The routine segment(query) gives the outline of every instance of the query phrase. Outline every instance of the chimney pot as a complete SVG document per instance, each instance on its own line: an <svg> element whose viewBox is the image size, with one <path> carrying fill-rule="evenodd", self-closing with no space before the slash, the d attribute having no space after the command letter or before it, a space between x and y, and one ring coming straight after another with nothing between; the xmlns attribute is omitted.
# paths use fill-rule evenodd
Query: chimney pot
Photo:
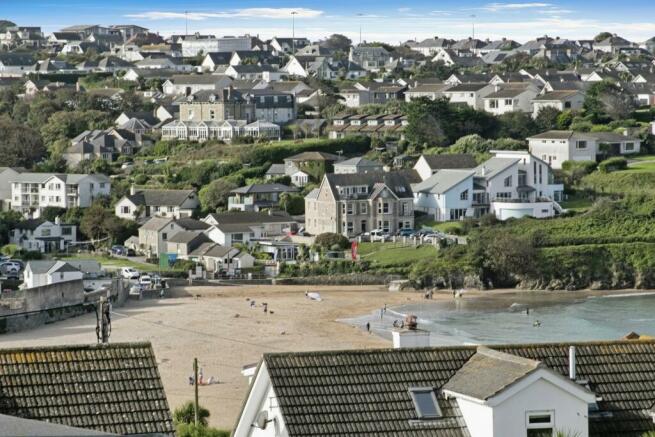
<svg viewBox="0 0 655 437"><path fill-rule="evenodd" d="M576 380L576 347L574 346L570 346L569 349L569 378L574 381Z"/></svg>

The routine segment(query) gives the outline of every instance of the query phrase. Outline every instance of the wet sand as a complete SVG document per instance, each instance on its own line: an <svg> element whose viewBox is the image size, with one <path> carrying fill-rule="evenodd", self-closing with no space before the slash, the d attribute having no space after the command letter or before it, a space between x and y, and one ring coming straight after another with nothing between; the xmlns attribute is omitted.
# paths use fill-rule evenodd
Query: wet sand
<svg viewBox="0 0 655 437"><path fill-rule="evenodd" d="M171 409L193 398L193 387L188 384L188 378L192 373L192 358L197 357L206 379L213 376L219 379L219 384L200 387L200 403L211 411L210 424L231 430L247 392L247 379L241 374L242 366L257 363L265 352L391 347L390 341L364 331L362 326L354 327L336 321L375 312L386 304L390 307L411 303L423 299L419 293L390 293L381 287L372 286L334 287L278 286L225 286L220 287L195 287L176 291L174 296L161 300L130 301L125 307L116 308L112 320L112 331L110 342L150 341L153 346ZM0 337L0 347L24 347L46 345L95 343L95 315L90 314L31 330ZM320 302L308 300L304 294L306 290L320 293L324 300ZM263 313L262 302L268 303L269 313ZM448 295L435 295L435 299L453 299ZM256 308L251 308L247 298L256 301Z"/></svg>

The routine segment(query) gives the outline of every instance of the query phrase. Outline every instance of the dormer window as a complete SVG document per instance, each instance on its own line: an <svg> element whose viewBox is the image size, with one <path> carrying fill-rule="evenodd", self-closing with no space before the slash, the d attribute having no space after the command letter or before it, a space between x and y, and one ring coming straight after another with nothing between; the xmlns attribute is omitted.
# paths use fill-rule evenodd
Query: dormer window
<svg viewBox="0 0 655 437"><path fill-rule="evenodd" d="M417 415L418 419L425 420L436 419L442 416L440 408L438 404L434 389L430 387L419 387L415 388L410 388L409 390Z"/></svg>

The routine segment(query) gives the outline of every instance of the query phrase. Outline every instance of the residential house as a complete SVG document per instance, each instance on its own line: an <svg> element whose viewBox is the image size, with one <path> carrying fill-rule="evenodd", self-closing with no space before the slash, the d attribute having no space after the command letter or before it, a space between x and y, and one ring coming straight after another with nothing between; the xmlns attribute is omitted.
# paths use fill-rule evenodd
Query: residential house
<svg viewBox="0 0 655 437"><path fill-rule="evenodd" d="M216 52L219 51L219 42L213 35L201 35L197 33L193 35L188 35L181 41L182 55L184 57L195 57L202 53Z"/></svg>
<svg viewBox="0 0 655 437"><path fill-rule="evenodd" d="M284 38L274 37L270 43L271 48L275 51L282 54L295 54L295 51L299 50L311 44L307 38Z"/></svg>
<svg viewBox="0 0 655 437"><path fill-rule="evenodd" d="M80 280L83 280L83 273L79 270L68 263L63 261L53 260L41 260L37 261L29 261L23 274L24 280L23 287L28 289L57 283Z"/></svg>
<svg viewBox="0 0 655 437"><path fill-rule="evenodd" d="M439 50L446 49L450 48L454 41L449 39L435 37L425 39L412 46L411 49L420 53L427 57L435 55Z"/></svg>
<svg viewBox="0 0 655 437"><path fill-rule="evenodd" d="M171 412L157 365L157 358L150 343L141 342L94 344L87 345L53 345L34 347L6 347L0 350L0 372L5 402L2 408L2 429L4 434L15 436L69 436L88 437L132 434L147 437L172 437L175 433ZM22 422L19 427L6 426L4 418L9 416ZM30 426L37 422L40 427L26 428L22 417L30 418ZM92 339L94 334L92 329L89 335Z"/></svg>
<svg viewBox="0 0 655 437"><path fill-rule="evenodd" d="M0 53L0 77L22 77L35 72L37 68L38 64L31 54L27 53Z"/></svg>
<svg viewBox="0 0 655 437"><path fill-rule="evenodd" d="M115 161L120 156L130 156L134 154L139 147L137 143L136 139L132 133L110 128L112 129L85 131L71 140L71 145L62 155L68 166L73 167L86 160L102 159L111 162Z"/></svg>
<svg viewBox="0 0 655 437"><path fill-rule="evenodd" d="M569 90L565 91L559 91L543 92L535 97L532 102L533 104L533 118L536 118L541 110L545 108L554 108L560 111L569 110L578 110L582 109L585 97L584 93L578 90Z"/></svg>
<svg viewBox="0 0 655 437"><path fill-rule="evenodd" d="M245 98L242 93L229 86L220 90L202 90L188 96L186 100L180 103L180 121L193 121L197 122L208 121L237 120L244 120L250 122L255 120L255 109L254 104Z"/></svg>
<svg viewBox="0 0 655 437"><path fill-rule="evenodd" d="M450 49L443 49L438 51L432 59L431 62L436 63L442 63L447 66L457 66L467 68L481 67L485 64L482 58L475 56L473 52L467 51L457 51Z"/></svg>
<svg viewBox="0 0 655 437"><path fill-rule="evenodd" d="M414 209L428 214L436 221L458 220L471 214L471 200L473 191L475 170L462 170L444 169L435 173L426 179L412 187L414 198Z"/></svg>
<svg viewBox="0 0 655 437"><path fill-rule="evenodd" d="M414 193L415 209L428 213L437 221L458 220L467 217L478 217L489 213L494 214L501 220L530 216L539 218L552 216L562 211L557 202L563 199L563 186L555 183L552 171L547 163L524 151L493 151L494 157L473 169L441 169L412 187Z"/></svg>
<svg viewBox="0 0 655 437"><path fill-rule="evenodd" d="M421 155L415 164L413 168L418 174L423 182L434 174L443 169L457 170L466 169L473 169L478 165L473 155L467 154L457 154L443 153L445 154L431 155Z"/></svg>
<svg viewBox="0 0 655 437"><path fill-rule="evenodd" d="M385 173L371 172L360 174L326 174L320 185L305 197L305 230L315 236L326 232L339 233L346 236L354 236L376 229L392 234L403 228L414 228L414 219L413 196L409 182L401 173L393 172Z"/></svg>
<svg viewBox="0 0 655 437"><path fill-rule="evenodd" d="M232 50L227 52L216 52L206 53L201 65L202 70L212 72L216 71L220 67L228 67L229 63L232 56Z"/></svg>
<svg viewBox="0 0 655 437"><path fill-rule="evenodd" d="M650 409L655 402L655 396L651 390L634 391L634 386L643 387L655 383L651 372L635 370L635 363L647 363L655 359L655 341L645 340L509 345L485 347L472 345L427 348L422 339L430 337L419 329L393 331L399 347L394 349L267 353L257 366L232 435L236 437L252 437L275 434L293 437L303 436L366 435L480 437L522 437L553 436L561 433L583 437L631 435L639 436L655 431ZM353 393L353 380L358 381L357 393ZM402 347L413 342L423 347Z"/></svg>
<svg viewBox="0 0 655 437"><path fill-rule="evenodd" d="M243 131L245 136L248 136L254 138L260 138L270 140L280 140L281 136L281 130L279 125L271 122L257 120L257 121L251 123L244 126Z"/></svg>
<svg viewBox="0 0 655 437"><path fill-rule="evenodd" d="M334 172L336 174L356 174L372 172L381 172L384 170L382 164L362 157L356 157L340 161L333 164Z"/></svg>
<svg viewBox="0 0 655 437"><path fill-rule="evenodd" d="M401 84L378 82L362 83L358 82L351 88L342 89L339 93L344 99L344 105L348 107L357 107L369 104L384 104L390 101L401 101L405 100L404 93L407 87Z"/></svg>
<svg viewBox="0 0 655 437"><path fill-rule="evenodd" d="M484 110L495 115L501 115L510 112L520 112L533 113L533 99L540 93L541 89L529 82L494 85L494 91L483 97L484 105Z"/></svg>
<svg viewBox="0 0 655 437"><path fill-rule="evenodd" d="M279 70L275 67L268 65L263 65L243 64L241 65L230 65L225 69L224 74L236 80L259 80L263 79L268 82L272 81L281 80L284 73Z"/></svg>
<svg viewBox="0 0 655 437"><path fill-rule="evenodd" d="M324 152L319 152L312 151L308 152L303 152L284 159L284 174L290 177L293 185L299 187L303 187L312 179L317 182L321 180L324 174L333 172L334 165L341 160L340 156Z"/></svg>
<svg viewBox="0 0 655 437"><path fill-rule="evenodd" d="M189 231L201 233L207 230L210 226L203 222L189 218L174 219L169 217L158 217L156 216L151 218L140 227L138 231L139 241L139 249L148 256L153 256L158 257L162 254L167 253L169 238L180 232Z"/></svg>
<svg viewBox="0 0 655 437"><path fill-rule="evenodd" d="M366 70L372 72L378 72L386 66L391 61L391 55L385 48L374 46L358 46L356 47L351 47L349 53L349 61L354 62Z"/></svg>
<svg viewBox="0 0 655 437"><path fill-rule="evenodd" d="M203 243L189 254L189 258L203 265L207 273L232 275L240 273L244 269L250 268L254 267L255 258L247 252L241 250L233 247L228 247L215 243Z"/></svg>
<svg viewBox="0 0 655 437"><path fill-rule="evenodd" d="M296 119L296 107L294 95L286 92L278 91L274 89L266 88L263 89L254 89L250 90L245 93L246 100L253 104L255 108L255 119L272 123L280 124L284 124Z"/></svg>
<svg viewBox="0 0 655 437"><path fill-rule="evenodd" d="M270 184L254 184L238 188L231 190L231 194L228 199L228 210L253 211L257 212L266 209L277 208L280 200L280 196L285 193L295 193L299 190L295 187L291 187L281 184L274 183Z"/></svg>
<svg viewBox="0 0 655 437"><path fill-rule="evenodd" d="M29 219L18 223L10 233L10 243L14 244L22 250L46 253L66 251L69 246L74 245L77 241L77 226L70 224L62 224L58 217L54 222L43 220L45 219Z"/></svg>
<svg viewBox="0 0 655 437"><path fill-rule="evenodd" d="M296 230L298 224L292 217L283 212L232 211L223 213L212 213L201 220L213 227L206 231L212 240L223 245L230 245L234 242L242 242L250 236L234 236L234 228L228 229L227 226L236 225L244 225L249 227L246 233L253 233L253 239L269 239L275 237L286 235L290 232ZM220 233L215 233L213 228L222 227Z"/></svg>
<svg viewBox="0 0 655 437"><path fill-rule="evenodd" d="M130 194L125 196L118 201L115 206L115 216L130 220L140 220L149 218L154 216L178 219L192 216L194 212L200 205L197 194L194 190L141 189L136 189L133 185L130 190Z"/></svg>
<svg viewBox="0 0 655 437"><path fill-rule="evenodd" d="M484 98L495 91L494 85L486 83L461 83L463 84L455 85L443 91L444 96L448 98L451 103L458 103L465 104L472 108L480 110L484 109L485 105Z"/></svg>
<svg viewBox="0 0 655 437"><path fill-rule="evenodd" d="M62 208L87 207L97 198L110 196L111 182L107 176L99 174L69 174L35 173L22 172L15 175L8 175L7 180L11 187L11 198L3 200L6 205L10 205L11 209L22 213L27 216L39 217L42 210L47 207L58 207Z"/></svg>
<svg viewBox="0 0 655 437"><path fill-rule="evenodd" d="M633 43L615 34L599 42L595 42L593 46L594 50L606 53L616 54L622 49L627 49L635 47Z"/></svg>
<svg viewBox="0 0 655 437"><path fill-rule="evenodd" d="M175 75L162 84L162 89L165 95L183 95L187 96L192 95L200 91L210 91L219 92L232 84L232 78L225 75L193 74L185 74L183 75Z"/></svg>
<svg viewBox="0 0 655 437"><path fill-rule="evenodd" d="M181 231L168 238L167 243L167 254L175 254L178 259L189 259L190 254L197 249L203 244L212 243L212 240L204 233L200 233L193 231Z"/></svg>
<svg viewBox="0 0 655 437"><path fill-rule="evenodd" d="M379 116L355 115L340 114L332 118L332 125L328 127L328 136L333 139L342 138L353 135L361 135L381 137L389 137L401 139L404 137L404 130L407 125L407 117L401 114L390 114L378 117Z"/></svg>
<svg viewBox="0 0 655 437"><path fill-rule="evenodd" d="M641 140L637 137L629 135L627 129L623 134L611 132L580 132L551 130L528 138L529 149L532 154L547 162L555 169L561 169L564 161L594 161L614 155L627 155L639 153L641 144Z"/></svg>
<svg viewBox="0 0 655 437"><path fill-rule="evenodd" d="M444 96L443 92L448 89L450 85L443 83L430 83L426 84L420 84L416 86L405 91L405 100L409 102L414 99L425 97L429 98L431 100L435 100Z"/></svg>
<svg viewBox="0 0 655 437"><path fill-rule="evenodd" d="M25 168L0 167L0 211L6 211L11 209L12 189L12 185L9 181L17 176L21 173L26 172Z"/></svg>

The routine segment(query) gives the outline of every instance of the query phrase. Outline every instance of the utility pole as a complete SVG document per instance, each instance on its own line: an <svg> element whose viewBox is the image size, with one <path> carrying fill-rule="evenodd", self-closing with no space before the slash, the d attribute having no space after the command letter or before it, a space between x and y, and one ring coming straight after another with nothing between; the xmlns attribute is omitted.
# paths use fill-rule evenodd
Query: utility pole
<svg viewBox="0 0 655 437"><path fill-rule="evenodd" d="M293 11L291 12L292 18L292 55L296 56L295 55L295 15L299 14L295 11Z"/></svg>
<svg viewBox="0 0 655 437"><path fill-rule="evenodd" d="M472 19L472 39L475 39L475 21L476 15L472 15L470 16Z"/></svg>
<svg viewBox="0 0 655 437"><path fill-rule="evenodd" d="M185 38L188 37L188 11L185 11Z"/></svg>
<svg viewBox="0 0 655 437"><path fill-rule="evenodd" d="M101 297L98 302L97 311L96 309L97 319L96 334L98 343L106 344L109 342L109 338L111 331L111 322L110 318L111 308L111 304L107 298Z"/></svg>
<svg viewBox="0 0 655 437"><path fill-rule="evenodd" d="M199 404L198 381L198 362L197 358L194 358L193 369L194 367L194 392L195 390L194 399L194 422L197 428L199 424Z"/></svg>
<svg viewBox="0 0 655 437"><path fill-rule="evenodd" d="M363 15L362 13L358 13L357 15L359 18L359 45L363 44L362 43L362 19Z"/></svg>

